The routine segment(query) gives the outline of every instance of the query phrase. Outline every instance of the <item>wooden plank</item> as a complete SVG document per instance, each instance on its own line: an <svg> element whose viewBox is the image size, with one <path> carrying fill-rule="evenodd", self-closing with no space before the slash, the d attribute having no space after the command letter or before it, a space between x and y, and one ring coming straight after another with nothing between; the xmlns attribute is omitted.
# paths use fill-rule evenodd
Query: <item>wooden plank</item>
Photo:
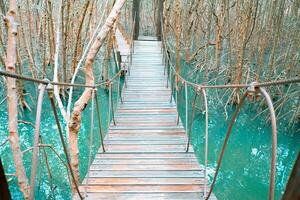
<svg viewBox="0 0 300 200"><path fill-rule="evenodd" d="M189 163L184 164L172 165L164 164L166 165L160 164L162 165L155 164L149 165L151 164L146 165L142 165L136 164L138 165L128 164L115 164L111 165L97 164L93 163L90 168L91 171L107 170L114 171L137 171L144 170L142 171L148 170L157 171L166 170L170 171L187 170L200 170L198 163L188 164Z"/></svg>
<svg viewBox="0 0 300 200"><path fill-rule="evenodd" d="M203 186L201 185L145 185L142 186L140 185L99 185L101 186L96 185L90 185L86 188L88 192L143 192L193 192L202 192L203 190ZM80 191L85 191L85 186L80 186Z"/></svg>
<svg viewBox="0 0 300 200"><path fill-rule="evenodd" d="M89 182L87 189L87 199L127 199L147 199L200 199L203 194L203 190L204 186L207 182L204 177L203 170L193 152L193 147L190 145L190 152L186 153L187 134L180 119L177 126L177 108L173 99L171 103L171 89L166 87L168 77L164 74L165 68L162 63L161 42L144 42L136 41L131 70L131 75L127 77L127 88L122 92L123 104L119 103L116 107L115 115L116 125L111 123L104 141L106 152L103 152L101 147L90 167ZM85 178L80 188L81 192L85 191ZM211 199L216 199L213 194Z"/></svg>
<svg viewBox="0 0 300 200"><path fill-rule="evenodd" d="M111 135L118 134L122 134L125 136L130 136L130 135L138 137L139 136L151 137L158 136L185 136L186 134L182 129L172 130L165 129L165 130L156 129L152 129L144 130L146 129L140 130L142 129L133 130L135 129L130 130L126 129L111 129L111 127L108 131L108 135L113 134ZM142 134L144 135L141 135Z"/></svg>
<svg viewBox="0 0 300 200"><path fill-rule="evenodd" d="M145 145L137 145L139 144L131 145L116 145L108 144L104 146L106 150L112 152L185 152L186 148L186 145L151 145L153 144L148 145L144 144Z"/></svg>
<svg viewBox="0 0 300 200"><path fill-rule="evenodd" d="M127 126L129 127L123 126L112 126L108 129L111 131L112 130L135 130L139 132L147 131L148 130L152 130L156 132L162 132L166 130L167 131L183 131L183 126L176 126L178 127L171 126L173 127L163 126L159 127L159 131L157 127L145 127L142 129L139 127L133 127Z"/></svg>
<svg viewBox="0 0 300 200"><path fill-rule="evenodd" d="M185 170L175 171L163 170L161 171L157 170L153 171L149 170L145 170L127 171L113 171L106 170L108 171L104 171L98 170L100 171L91 171L90 173L90 177L95 177L93 178L100 177L129 177L152 178L150 177L155 178L157 177L162 178L170 177L183 178L200 178L204 177L204 175L202 171L198 170Z"/></svg>
<svg viewBox="0 0 300 200"><path fill-rule="evenodd" d="M194 164L198 164L198 162L196 158L190 158L166 159L160 158L134 159L103 159L99 158L94 160L93 164L97 165L102 164L108 165L119 164L125 164L130 165L128 164L135 165L177 165Z"/></svg>
<svg viewBox="0 0 300 200"><path fill-rule="evenodd" d="M90 178L89 180L89 184L92 185L107 185L108 183L111 185L155 185L153 184L160 185L181 185L185 184L194 185L194 184L198 185L202 185L206 183L207 183L204 178L122 178L116 177L118 178ZM86 182L86 179L84 179L83 184L87 183Z"/></svg>
<svg viewBox="0 0 300 200"><path fill-rule="evenodd" d="M178 139L186 141L187 139L186 134L184 133L180 134L171 132L167 134L166 133L162 135L163 134L155 133L151 133L146 135L136 134L128 134L120 133L108 134L106 137L107 140L144 140L146 141L155 139L160 140L170 140L170 138L173 139Z"/></svg>
<svg viewBox="0 0 300 200"><path fill-rule="evenodd" d="M143 192L136 193L130 192L112 193L104 192L106 193L101 193L97 192L99 193L88 193L88 195L85 199L92 200L106 199L109 200L140 200L138 199L145 200L151 200L155 199L164 200L198 200L202 198L203 194L202 192L155 192L141 193ZM212 196L208 199L211 200L216 200L216 198L212 193ZM77 198L77 199L79 200L78 196Z"/></svg>
<svg viewBox="0 0 300 200"><path fill-rule="evenodd" d="M167 108L153 109L155 108L147 109L139 109L141 108L136 109L132 109L126 108L128 109L122 108L121 108L115 113L129 113L127 112L134 113L144 113L142 114L149 113L163 113L176 114L176 109L174 108Z"/></svg>
<svg viewBox="0 0 300 200"><path fill-rule="evenodd" d="M125 105L121 106L123 105L117 107L119 112L119 110L157 110L162 109L167 110L167 109L171 110L175 110L175 108L173 107L168 107L163 105L159 106L161 105L155 105L157 106L149 104L144 106L142 105Z"/></svg>
<svg viewBox="0 0 300 200"><path fill-rule="evenodd" d="M137 144L141 144L158 145L156 144L163 145L170 145L168 144L177 145L184 145L186 141L182 140L175 139L171 140L172 139L168 140L110 140L106 139L104 142L104 144L122 145L127 144L132 144L130 145Z"/></svg>
<svg viewBox="0 0 300 200"><path fill-rule="evenodd" d="M298 152L298 155L293 167L292 171L289 178L285 191L283 195L282 200L289 200L296 199L300 199L300 193L299 189L300 181L300 152Z"/></svg>
<svg viewBox="0 0 300 200"><path fill-rule="evenodd" d="M168 159L174 159L174 158L178 159L182 159L195 158L195 155L192 153L152 153L118 153L120 154L114 153L104 153L102 154L96 154L96 158L100 158L121 159L119 158L126 159L151 159L151 158L155 159L159 158Z"/></svg>
<svg viewBox="0 0 300 200"><path fill-rule="evenodd" d="M149 193L151 192L145 193L134 193L130 192L114 193L109 193L105 192L107 193L88 193L88 196L85 198L91 200L97 199L118 200L139 200L137 199L145 200L151 200L155 199L164 200L199 200L203 193L199 192L180 192L182 193L176 192L177 193L171 192L156 192ZM211 197L210 200L212 200Z"/></svg>

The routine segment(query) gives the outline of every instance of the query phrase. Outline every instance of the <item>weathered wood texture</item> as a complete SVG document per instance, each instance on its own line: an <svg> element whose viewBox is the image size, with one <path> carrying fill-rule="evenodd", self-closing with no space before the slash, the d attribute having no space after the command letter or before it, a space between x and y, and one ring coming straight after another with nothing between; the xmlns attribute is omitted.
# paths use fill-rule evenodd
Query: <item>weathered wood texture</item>
<svg viewBox="0 0 300 200"><path fill-rule="evenodd" d="M174 102L170 103L170 97L171 93L170 88L166 88L166 77L164 74L164 66L162 65L161 42L155 41L135 41L134 48L133 63L131 69L131 73L128 78L127 87L123 92L123 104L118 103L117 110L115 114L116 125L111 124L104 142L106 150L104 154L101 147L90 168L90 176L88 180L88 185L86 186L87 176L80 187L81 192L87 191L87 199L190 199L201 199L204 190L204 186L207 182L204 178L203 168L199 164L193 152L193 148L190 146L190 152L186 153L186 147L187 137L185 131L181 122L176 126L177 111ZM210 199L215 199L214 194Z"/></svg>

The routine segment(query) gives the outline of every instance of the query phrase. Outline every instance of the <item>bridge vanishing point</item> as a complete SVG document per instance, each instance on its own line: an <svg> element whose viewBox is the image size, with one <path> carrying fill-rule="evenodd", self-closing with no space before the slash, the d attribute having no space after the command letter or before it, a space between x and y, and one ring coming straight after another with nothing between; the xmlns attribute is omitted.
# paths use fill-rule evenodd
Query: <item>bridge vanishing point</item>
<svg viewBox="0 0 300 200"><path fill-rule="evenodd" d="M205 177L204 168L200 166L191 145L187 153L187 142L188 138L181 121L177 125L177 119L178 115L176 105L172 99L171 91L170 87L166 87L167 78L164 72L165 67L162 63L163 58L161 50L161 41L136 41L134 43L134 53L132 56L132 63L125 87L118 103L114 118L114 122L111 123L104 141L104 148L101 147L95 157L84 180L79 188L83 195L87 199L185 199L199 199L203 196L204 192L208 191L207 181ZM214 195L211 195L210 199L216 199ZM77 195L74 199L78 199Z"/></svg>

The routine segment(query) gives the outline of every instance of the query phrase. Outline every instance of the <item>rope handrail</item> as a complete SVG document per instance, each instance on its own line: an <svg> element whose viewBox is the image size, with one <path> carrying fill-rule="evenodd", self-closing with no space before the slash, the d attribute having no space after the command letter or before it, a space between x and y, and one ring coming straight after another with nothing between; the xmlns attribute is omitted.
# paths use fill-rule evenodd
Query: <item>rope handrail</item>
<svg viewBox="0 0 300 200"><path fill-rule="evenodd" d="M195 83L187 80L178 72L176 72L176 71L170 57L168 53L166 52L168 48L166 46L165 41L164 39L163 46L162 46L164 50L163 50L167 60L170 68L179 79L187 84L196 88L213 88L217 89L232 88L247 88L251 86L258 87L266 87L278 85L288 84L295 83L299 83L300 81L300 77L292 77L294 78L276 80L263 82L256 82L248 84L234 84L212 85L208 85Z"/></svg>
<svg viewBox="0 0 300 200"><path fill-rule="evenodd" d="M212 184L207 195L206 194L206 183L204 190L204 199L207 200L209 199L211 195L215 185L217 176L221 165L227 144L234 124L244 101L250 93L261 93L264 97L269 109L271 119L272 135L272 144L271 146L272 150L271 152L272 156L270 170L269 198L269 200L274 200L275 183L276 169L276 160L277 138L277 132L276 117L274 107L270 96L264 87L286 84L296 83L300 83L300 77L296 77L287 79L279 80L274 80L260 83L254 82L247 84L216 85L206 85L194 83L186 80L176 71L168 53L168 52L164 37L163 38L162 47L162 51L164 58L162 63L166 63L168 71L167 75L167 88L168 86L168 82L170 77L171 89L171 100L173 95L173 87L172 76L177 77L178 83L179 81L183 84L192 86L196 93L194 98L192 116L190 130L192 125L194 115L196 98L197 98L197 92L201 90L203 94L204 98L205 110L206 114L205 125L205 129L206 135L205 140L205 179L206 177L207 156L208 148L208 108L205 89L208 88L245 88L246 90L235 111L230 122L222 148L217 163L216 171L214 175ZM175 97L178 93L178 85L177 83L176 88ZM187 149L188 150L190 136L188 136ZM171 71L175 74L170 75Z"/></svg>
<svg viewBox="0 0 300 200"><path fill-rule="evenodd" d="M213 85L209 85L199 84L189 81L182 77L179 73L175 71L174 66L170 62L170 67L174 72L177 77L182 81L195 88L213 88L217 89L232 88L247 88L251 86L258 87L267 87L271 86L287 84L298 83L300 82L300 77L296 77L287 79L283 79L279 80L262 82L256 82L248 84L243 84ZM7 77L19 79L47 85L49 83L53 85L64 86L90 88L95 88L100 87L104 85L106 85L114 81L121 74L123 70L121 69L115 75L115 76L110 79L106 81L104 81L94 85L77 84L73 84L64 82L57 82L51 81L44 79L39 79L21 75L19 74L8 72L9 71L0 70L0 75ZM167 58L169 62L170 60L168 54L167 53Z"/></svg>
<svg viewBox="0 0 300 200"><path fill-rule="evenodd" d="M39 79L26 76L14 73L8 72L9 71L0 70L0 75L3 76L7 77L14 78L26 81L29 81L45 85L52 84L50 85L66 86L73 87L92 88L96 88L100 87L104 85L108 85L108 84L113 82L121 75L123 70L121 69L110 79L93 85L77 84L76 83L74 84L63 82L58 82L52 81L45 79Z"/></svg>

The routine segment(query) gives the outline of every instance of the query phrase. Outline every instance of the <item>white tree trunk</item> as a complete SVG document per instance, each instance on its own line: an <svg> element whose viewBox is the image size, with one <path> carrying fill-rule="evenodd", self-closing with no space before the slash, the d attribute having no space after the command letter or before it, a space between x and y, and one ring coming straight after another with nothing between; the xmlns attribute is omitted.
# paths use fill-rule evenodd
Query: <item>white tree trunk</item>
<svg viewBox="0 0 300 200"><path fill-rule="evenodd" d="M22 159L22 153L20 149L18 133L18 111L17 92L16 79L12 78L7 78L7 95L8 113L8 117L9 125L8 123L9 135L8 139L12 148L14 163L15 165L16 175L20 189L24 195L24 199L29 199L29 192L28 179L26 175L25 170ZM17 5L16 0L9 0L9 9L5 18L6 24L8 31L7 56L6 65L6 70L13 73L16 73L16 53L17 31L16 15Z"/></svg>
<svg viewBox="0 0 300 200"><path fill-rule="evenodd" d="M59 26L62 24L60 22L61 18L61 10L58 11L59 15L57 16L56 31L56 43L55 48L56 46L54 61L54 71L53 80L54 82L58 82L58 75L59 59L61 43L61 28L63 27ZM65 110L59 94L59 89L58 85L54 85L54 95L58 104L59 109L65 121L68 122L68 118L67 114ZM62 9L62 1L60 0L59 5L59 9Z"/></svg>
<svg viewBox="0 0 300 200"><path fill-rule="evenodd" d="M79 153L78 146L78 133L80 128L81 118L81 114L91 97L92 92L92 88L86 88L80 98L76 101L71 114L70 121L68 125L69 129L69 141L70 145L71 165L74 172L75 177L77 184L79 181L79 161L78 157ZM94 85L93 67L93 63L96 56L100 48L104 42L109 32L112 28L120 12L120 11L126 0L117 0L114 5L114 6L105 23L101 29L95 41L91 47L88 52L86 61L84 67L86 81L86 85ZM73 192L74 190L74 182L73 184Z"/></svg>

